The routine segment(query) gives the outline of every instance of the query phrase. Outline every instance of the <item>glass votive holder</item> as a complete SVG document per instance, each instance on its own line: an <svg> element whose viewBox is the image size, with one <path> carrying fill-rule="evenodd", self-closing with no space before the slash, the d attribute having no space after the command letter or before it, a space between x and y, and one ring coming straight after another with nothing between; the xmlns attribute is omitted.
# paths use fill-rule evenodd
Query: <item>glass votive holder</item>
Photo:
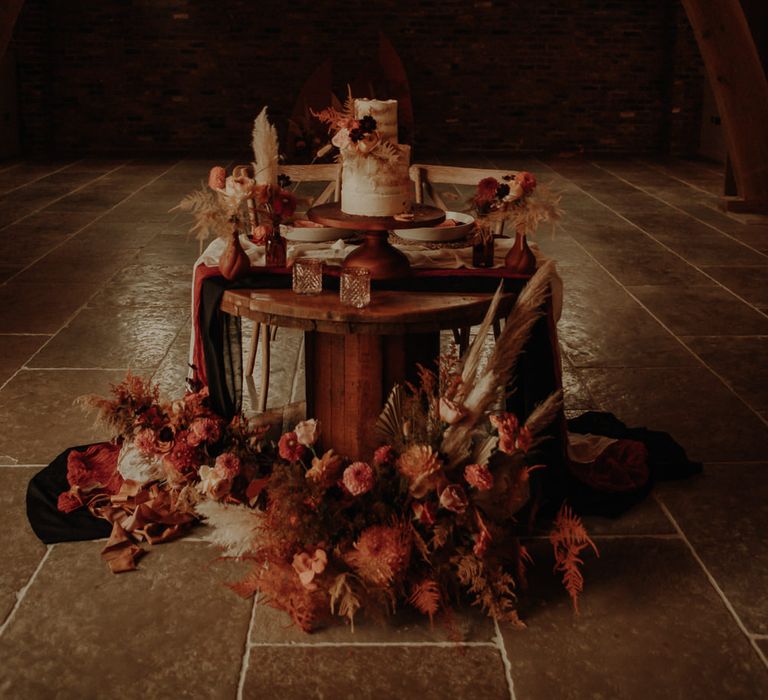
<svg viewBox="0 0 768 700"><path fill-rule="evenodd" d="M368 268L356 267L352 267L341 270L340 287L340 302L344 305L360 308L367 306L370 302L370 271Z"/></svg>
<svg viewBox="0 0 768 700"><path fill-rule="evenodd" d="M322 290L322 275L323 263L321 259L305 258L297 258L294 262L292 268L292 291L298 294L307 295L319 294Z"/></svg>

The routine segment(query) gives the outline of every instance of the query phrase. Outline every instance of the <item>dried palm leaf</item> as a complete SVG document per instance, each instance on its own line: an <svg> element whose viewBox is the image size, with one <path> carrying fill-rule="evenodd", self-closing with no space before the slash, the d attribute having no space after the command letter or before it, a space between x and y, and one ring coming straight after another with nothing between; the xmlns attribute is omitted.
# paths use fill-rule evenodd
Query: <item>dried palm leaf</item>
<svg viewBox="0 0 768 700"><path fill-rule="evenodd" d="M402 385L397 384L393 388L382 411L379 416L375 425L375 429L384 442L388 444L395 445L400 444L403 438L402 433L402 429L404 421L404 411L403 407L404 393Z"/></svg>

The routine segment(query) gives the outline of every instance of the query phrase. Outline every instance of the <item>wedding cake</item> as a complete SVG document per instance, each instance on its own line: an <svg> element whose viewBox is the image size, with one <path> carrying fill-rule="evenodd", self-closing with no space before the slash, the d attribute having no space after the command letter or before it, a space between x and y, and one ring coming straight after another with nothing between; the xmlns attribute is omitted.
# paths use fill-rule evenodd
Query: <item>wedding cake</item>
<svg viewBox="0 0 768 700"><path fill-rule="evenodd" d="M340 149L342 164L341 210L347 214L366 216L394 216L408 211L411 203L411 185L408 173L410 161L410 146L398 144L397 100L355 99L352 128L342 128L334 138L334 142Z"/></svg>

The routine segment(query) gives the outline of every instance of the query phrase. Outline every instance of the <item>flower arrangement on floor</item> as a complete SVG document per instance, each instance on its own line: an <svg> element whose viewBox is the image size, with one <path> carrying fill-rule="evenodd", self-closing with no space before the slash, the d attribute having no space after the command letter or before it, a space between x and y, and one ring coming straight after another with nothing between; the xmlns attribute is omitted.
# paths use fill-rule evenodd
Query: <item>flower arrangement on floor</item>
<svg viewBox="0 0 768 700"><path fill-rule="evenodd" d="M336 615L353 622L357 613L391 612L399 605L410 605L431 619L441 611L449 613L457 598L464 594L495 619L521 625L516 610L516 591L525 581L525 569L530 557L520 540L515 517L529 501L529 474L547 467L536 460L536 446L546 439L544 430L561 410L560 392L549 397L523 421L497 407L501 388L509 385L519 355L548 295L552 263L545 263L521 293L487 363L481 367L482 346L498 310L498 292L473 344L462 360L444 358L436 371L420 368L418 385L395 386L376 424L382 445L372 454L352 461L322 443L322 427L313 419L302 421L275 444L265 439L265 431L239 416L227 424L209 410L206 390L166 403L149 383L132 375L114 388L112 399L86 398L117 435L114 442L70 454L68 476L72 488L59 499L62 510L85 506L114 525L103 555L115 572L135 568L141 541L162 542L178 536L203 519L209 527L208 540L224 548L226 556L241 557L253 563L249 575L231 587L244 597L259 593L260 601L287 612L298 627L309 632ZM566 508L560 511L552 536L558 569L575 604L583 585L580 552L593 545L578 519Z"/></svg>

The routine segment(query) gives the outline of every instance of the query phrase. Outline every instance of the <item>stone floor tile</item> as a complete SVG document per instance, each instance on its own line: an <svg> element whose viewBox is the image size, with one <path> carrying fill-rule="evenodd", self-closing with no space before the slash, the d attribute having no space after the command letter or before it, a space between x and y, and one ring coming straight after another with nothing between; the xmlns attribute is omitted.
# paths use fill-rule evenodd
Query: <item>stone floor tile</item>
<svg viewBox="0 0 768 700"><path fill-rule="evenodd" d="M109 572L99 556L100 544L88 542L56 545L0 641L0 686L7 697L26 698L51 697L76 699L102 697L106 688L116 698L235 698L251 605L222 585L224 564L212 566L212 550L207 546L184 541L156 547L135 572L115 576Z"/></svg>
<svg viewBox="0 0 768 700"><path fill-rule="evenodd" d="M36 538L27 521L25 503L27 483L39 468L11 467L0 467L0 555L4 564L0 569L0 625L7 618L17 600L17 593L25 586L37 567L46 550L45 546Z"/></svg>
<svg viewBox="0 0 768 700"><path fill-rule="evenodd" d="M110 383L120 382L126 374L122 371L84 370L54 371L24 370L16 375L0 392L0 425L4 426L0 434L0 464L46 464L68 447L111 438L109 431L94 426L94 416L73 404L74 400L85 394L94 393L108 395Z"/></svg>
<svg viewBox="0 0 768 700"><path fill-rule="evenodd" d="M129 368L136 371L149 369L154 370L159 364L188 316L188 306L174 307L142 306L116 306L94 305L83 309L69 325L57 334L30 363L30 367L53 368L59 367L80 368Z"/></svg>
<svg viewBox="0 0 768 700"><path fill-rule="evenodd" d="M141 264L177 265L186 263L191 269L194 262L199 256L198 242L194 240L171 234L160 234L151 240L141 252L136 261Z"/></svg>
<svg viewBox="0 0 768 700"><path fill-rule="evenodd" d="M686 368L646 368L629 370L617 368L587 369L581 371L590 392L603 409L612 412L629 427L642 427L669 432L686 450L689 458L701 461L727 461L758 460L768 458L768 427L709 371L701 366Z"/></svg>
<svg viewBox="0 0 768 700"><path fill-rule="evenodd" d="M651 497L642 501L617 518L610 518L595 516L584 516L583 520L590 536L660 535L672 535L676 533L674 527L656 502Z"/></svg>
<svg viewBox="0 0 768 700"><path fill-rule="evenodd" d="M3 383L31 357L49 337L40 335L0 335L0 385Z"/></svg>
<svg viewBox="0 0 768 700"><path fill-rule="evenodd" d="M768 306L768 266L741 267L733 266L716 266L704 267L703 271L713 277L733 292L752 304L763 307Z"/></svg>
<svg viewBox="0 0 768 700"><path fill-rule="evenodd" d="M609 278L604 271L590 267L564 270L564 304L563 315L558 324L558 333L562 347L575 367L596 367L619 366L623 367L686 366L696 361L666 330L655 321L618 285Z"/></svg>
<svg viewBox="0 0 768 700"><path fill-rule="evenodd" d="M401 698L405 700L435 700L453 697L458 698L508 699L510 695L499 650L492 647L323 647L254 647L251 651L243 698L252 699L271 697L292 700L307 698L354 698L358 700L377 700L381 698Z"/></svg>
<svg viewBox="0 0 768 700"><path fill-rule="evenodd" d="M128 306L189 307L191 303L191 267L187 265L147 265L129 264L112 277L106 286L93 301L91 306L97 307Z"/></svg>
<svg viewBox="0 0 768 700"><path fill-rule="evenodd" d="M95 284L88 282L65 283L46 281L35 283L24 283L15 278L0 286L0 333L55 333L93 295L97 288Z"/></svg>
<svg viewBox="0 0 768 700"><path fill-rule="evenodd" d="M186 381L188 373L190 338L190 321L188 320L182 326L159 365L152 375L152 379L160 388L161 396L170 399L181 398L186 390Z"/></svg>
<svg viewBox="0 0 768 700"><path fill-rule="evenodd" d="M596 403L589 393L586 385L580 375L579 370L572 366L568 361L563 362L562 374L564 405L566 409L580 409L587 410L596 408Z"/></svg>
<svg viewBox="0 0 768 700"><path fill-rule="evenodd" d="M661 230L651 230L638 216L638 224L651 233L655 239L664 244L686 259L690 264L698 266L739 265L765 265L766 257L750 247L703 224L689 224L683 227L666 227Z"/></svg>
<svg viewBox="0 0 768 700"><path fill-rule="evenodd" d="M676 255L662 249L652 241L648 241L649 245L639 251L627 251L624 246L605 248L590 248L591 255L624 285L652 285L678 288L699 285L713 284L703 274Z"/></svg>
<svg viewBox="0 0 768 700"><path fill-rule="evenodd" d="M117 249L133 249L146 247L157 235L165 230L164 224L158 222L140 223L121 223L109 222L99 219L88 226L76 236L77 242L90 248L105 253L109 253Z"/></svg>
<svg viewBox="0 0 768 700"><path fill-rule="evenodd" d="M669 482L658 485L657 493L659 500L666 505L690 542L750 632L768 635L768 606L764 592L768 590L768 493L768 462L747 464L705 464L703 474L684 482Z"/></svg>
<svg viewBox="0 0 768 700"><path fill-rule="evenodd" d="M132 261L139 249L138 246L131 248L117 248L105 250L103 246L94 246L86 242L80 242L76 236L54 249L18 275L17 280L24 283L45 283L49 282L78 283L85 281L95 284L103 284L114 274Z"/></svg>
<svg viewBox="0 0 768 700"><path fill-rule="evenodd" d="M20 266L0 264L0 285L6 282L18 272L22 269Z"/></svg>
<svg viewBox="0 0 768 700"><path fill-rule="evenodd" d="M757 410L768 410L768 337L687 337L683 339L688 347L721 377L725 380L736 393L753 408Z"/></svg>
<svg viewBox="0 0 768 700"><path fill-rule="evenodd" d="M730 336L741 335L768 335L768 317L745 304L726 291L716 286L706 286L671 289L665 287L645 285L628 288L644 305L676 334L685 336L706 335Z"/></svg>
<svg viewBox="0 0 768 700"><path fill-rule="evenodd" d="M529 628L522 631L502 628L517 698L531 699L634 698L757 698L768 694L768 671L744 637L683 542L671 540L630 539L599 542L600 558L585 555L585 588L580 600L581 615L575 616L559 580L552 573L552 558L545 545L532 551L537 565L530 574L530 593L526 596L522 614Z"/></svg>
<svg viewBox="0 0 768 700"><path fill-rule="evenodd" d="M292 624L288 614L260 604L255 611L250 641L257 643L291 643L314 644L343 643L347 644L376 643L394 644L455 641L470 642L492 642L495 635L494 622L478 610L468 605L454 610L450 625L439 616L431 626L428 619L411 609L400 610L395 616L387 619L369 619L360 614L355 617L354 632L341 618L335 618L323 628L309 634L304 633Z"/></svg>

